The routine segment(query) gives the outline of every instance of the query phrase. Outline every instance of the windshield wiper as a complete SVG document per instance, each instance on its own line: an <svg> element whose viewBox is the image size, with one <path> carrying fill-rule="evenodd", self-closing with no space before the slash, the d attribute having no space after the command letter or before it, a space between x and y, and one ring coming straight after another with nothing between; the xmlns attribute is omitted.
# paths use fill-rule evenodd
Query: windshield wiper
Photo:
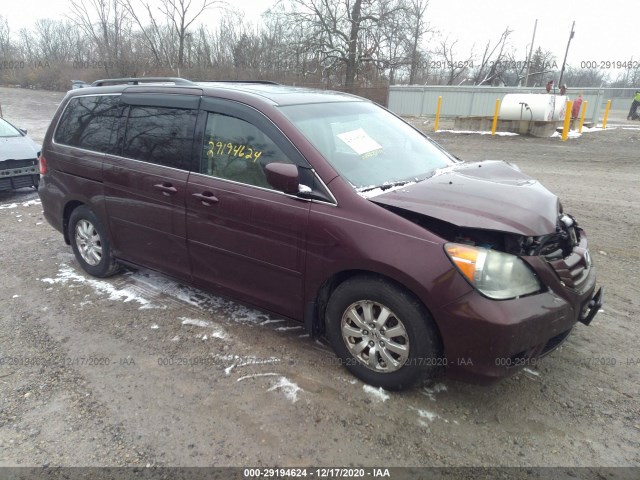
<svg viewBox="0 0 640 480"><path fill-rule="evenodd" d="M416 182L416 180L405 180L403 181L389 182L382 185L374 186L358 189L359 192L366 192L371 191L376 189L387 190L394 187L406 185L407 184Z"/></svg>

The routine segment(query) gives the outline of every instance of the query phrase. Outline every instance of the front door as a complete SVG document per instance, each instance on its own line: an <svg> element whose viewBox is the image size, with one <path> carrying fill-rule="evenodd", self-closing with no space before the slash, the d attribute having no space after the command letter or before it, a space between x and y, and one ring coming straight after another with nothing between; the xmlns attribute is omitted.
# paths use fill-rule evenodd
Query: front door
<svg viewBox="0 0 640 480"><path fill-rule="evenodd" d="M203 132L199 171L191 174L188 183L186 196L187 214L187 237L193 277L196 283L217 288L239 299L288 316L302 318L303 300L303 273L305 261L306 230L310 202L274 190L266 181L264 168L269 162L292 163L301 162L288 142L263 116L236 103L203 99L204 108L201 113L198 130Z"/></svg>

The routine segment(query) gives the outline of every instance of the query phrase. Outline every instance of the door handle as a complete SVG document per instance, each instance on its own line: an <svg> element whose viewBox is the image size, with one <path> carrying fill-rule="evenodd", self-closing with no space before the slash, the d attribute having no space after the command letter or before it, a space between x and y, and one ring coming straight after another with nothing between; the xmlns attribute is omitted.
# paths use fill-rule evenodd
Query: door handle
<svg viewBox="0 0 640 480"><path fill-rule="evenodd" d="M177 193L177 189L170 183L166 182L164 182L160 184L155 184L154 187L155 188L161 191L163 195L168 196L169 196L173 195Z"/></svg>
<svg viewBox="0 0 640 480"><path fill-rule="evenodd" d="M212 192L206 191L202 193L195 193L191 195L201 201L201 203L205 206L211 206L212 203L218 203L218 199Z"/></svg>

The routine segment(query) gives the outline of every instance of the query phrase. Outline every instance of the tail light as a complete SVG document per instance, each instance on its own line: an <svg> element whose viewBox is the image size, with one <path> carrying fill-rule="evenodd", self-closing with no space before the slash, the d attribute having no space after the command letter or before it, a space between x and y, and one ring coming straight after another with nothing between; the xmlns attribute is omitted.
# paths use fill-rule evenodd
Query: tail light
<svg viewBox="0 0 640 480"><path fill-rule="evenodd" d="M40 175L45 175L47 172L47 162L45 157L41 154L38 159L39 165L39 171Z"/></svg>

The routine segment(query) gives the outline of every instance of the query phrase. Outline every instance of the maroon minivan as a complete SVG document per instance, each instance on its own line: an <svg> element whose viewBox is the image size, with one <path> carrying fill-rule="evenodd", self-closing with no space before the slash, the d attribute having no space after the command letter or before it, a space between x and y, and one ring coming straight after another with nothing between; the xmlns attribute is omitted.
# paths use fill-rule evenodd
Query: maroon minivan
<svg viewBox="0 0 640 480"><path fill-rule="evenodd" d="M299 321L314 335L325 334L345 367L367 383L392 389L407 388L422 376L445 368L449 374L475 381L497 380L533 363L565 340L578 320L588 326L602 304L602 289L595 291L596 280L585 233L563 209L557 197L513 165L498 161L462 163L395 115L371 102L351 95L259 82L195 82L171 78L105 80L67 94L50 125L40 159L40 194L46 218L71 246L80 265L89 273L102 278L118 271L119 265L144 266L206 289Z"/></svg>

